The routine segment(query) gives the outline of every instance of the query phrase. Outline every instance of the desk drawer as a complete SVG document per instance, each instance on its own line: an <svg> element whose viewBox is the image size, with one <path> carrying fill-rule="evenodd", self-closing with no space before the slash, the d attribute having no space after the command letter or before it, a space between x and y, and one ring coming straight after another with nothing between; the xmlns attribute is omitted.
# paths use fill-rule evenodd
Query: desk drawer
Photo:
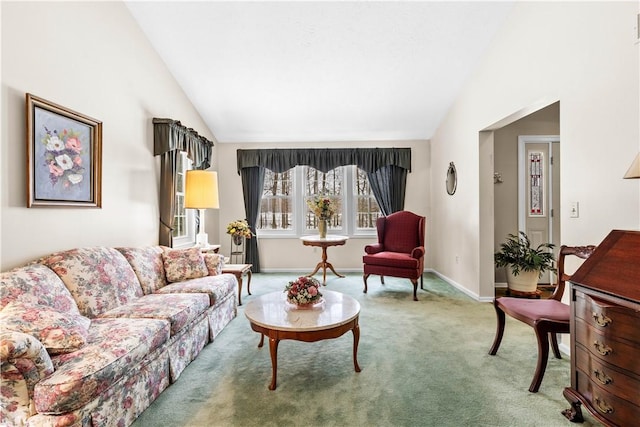
<svg viewBox="0 0 640 427"><path fill-rule="evenodd" d="M583 397L587 399L592 410L600 414L607 419L619 426L633 426L637 424L640 419L640 406L635 405L608 392L602 389L594 383L581 371L577 369L576 373L577 379L577 390Z"/></svg>
<svg viewBox="0 0 640 427"><path fill-rule="evenodd" d="M630 402L640 406L640 378L631 376L622 372L608 364L602 362L598 359L594 357L585 349L580 345L576 345L576 368L588 376L590 381L597 385L604 390Z"/></svg>
<svg viewBox="0 0 640 427"><path fill-rule="evenodd" d="M597 329L580 319L575 319L575 334L576 344L581 345L588 350L590 354L594 356L601 361L631 372L640 376L640 358L637 356L640 352L640 347L625 343L626 342L617 341L617 337Z"/></svg>
<svg viewBox="0 0 640 427"><path fill-rule="evenodd" d="M575 317L581 319L594 328L599 330L608 335L613 334L618 335L619 339L640 345L640 312L634 310L630 308L625 307L590 296L577 291L575 305Z"/></svg>

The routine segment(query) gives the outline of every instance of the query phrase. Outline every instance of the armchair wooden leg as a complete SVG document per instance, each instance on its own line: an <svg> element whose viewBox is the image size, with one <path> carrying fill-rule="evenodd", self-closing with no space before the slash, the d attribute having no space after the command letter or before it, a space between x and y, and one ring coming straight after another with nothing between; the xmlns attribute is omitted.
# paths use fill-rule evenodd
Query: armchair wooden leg
<svg viewBox="0 0 640 427"><path fill-rule="evenodd" d="M423 291L424 290L423 283L423 272L420 276L420 287Z"/></svg>
<svg viewBox="0 0 640 427"><path fill-rule="evenodd" d="M384 276L381 275L380 278L381 284L385 285L383 284L385 284L384 281Z"/></svg>
<svg viewBox="0 0 640 427"><path fill-rule="evenodd" d="M414 301L418 301L417 295L417 291L418 283L417 279L413 280L411 280L411 281L413 285L413 299Z"/></svg>
<svg viewBox="0 0 640 427"><path fill-rule="evenodd" d="M497 318L497 325L496 334L492 345L489 351L489 355L495 355L497 352L502 340L504 332L505 326L505 314L500 308L494 299L494 307L496 312Z"/></svg>
<svg viewBox="0 0 640 427"><path fill-rule="evenodd" d="M363 277L364 284L364 288L363 293L367 293L367 280L369 276L369 274L364 274Z"/></svg>

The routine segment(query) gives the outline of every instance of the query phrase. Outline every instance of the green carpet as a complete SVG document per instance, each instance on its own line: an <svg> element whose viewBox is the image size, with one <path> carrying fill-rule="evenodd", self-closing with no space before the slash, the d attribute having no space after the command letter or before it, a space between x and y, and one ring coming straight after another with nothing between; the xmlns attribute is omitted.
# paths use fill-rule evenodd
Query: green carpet
<svg viewBox="0 0 640 427"><path fill-rule="evenodd" d="M271 369L268 340L263 348L257 348L260 336L251 330L241 305L238 315L180 376L135 422L133 426L379 426L573 426L559 413L569 406L562 394L563 387L570 385L569 358L550 359L539 393L528 393L537 358L536 340L532 329L516 320L508 319L502 346L496 356L487 355L495 333L495 313L491 304L474 301L434 275L425 274L424 289L418 292L419 302L412 301L412 287L408 280L387 278L382 286L377 276L369 277L369 294L363 294L362 275L353 273L339 279L329 273L326 288L353 296L361 303L358 361L363 372L357 373L353 369L351 332L336 339L310 343L286 340L280 342L278 353L278 382L276 391L270 391ZM243 290L244 305L260 294L283 290L285 283L299 274L263 274L253 274L251 297ZM584 427L600 425L584 411L586 420Z"/></svg>

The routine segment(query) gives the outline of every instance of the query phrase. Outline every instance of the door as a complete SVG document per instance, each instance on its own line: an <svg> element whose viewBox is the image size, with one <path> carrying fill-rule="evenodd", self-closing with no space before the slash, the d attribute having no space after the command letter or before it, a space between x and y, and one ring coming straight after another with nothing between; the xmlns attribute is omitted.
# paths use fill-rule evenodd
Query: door
<svg viewBox="0 0 640 427"><path fill-rule="evenodd" d="M519 179L519 196L518 221L519 229L526 232L534 248L543 243L550 242L555 245L554 254L559 250L560 232L559 203L560 197L559 192L560 186L559 177L560 159L559 136L519 136L519 163L518 167ZM539 280L540 284L556 283L555 275L546 272Z"/></svg>

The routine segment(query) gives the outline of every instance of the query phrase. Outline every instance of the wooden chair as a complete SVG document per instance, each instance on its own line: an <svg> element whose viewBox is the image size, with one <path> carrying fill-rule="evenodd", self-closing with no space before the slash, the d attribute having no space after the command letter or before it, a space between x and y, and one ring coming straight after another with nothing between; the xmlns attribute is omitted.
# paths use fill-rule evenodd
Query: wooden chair
<svg viewBox="0 0 640 427"><path fill-rule="evenodd" d="M424 267L424 253L425 218L408 211L399 211L384 217L379 217L376 222L378 238L378 243L365 246L366 255L363 256L364 270L364 293L367 293L367 279L371 274L380 275L382 284L384 284L384 276L407 278L413 283L413 300L417 301L417 295L418 277L422 290L423 286L422 274Z"/></svg>
<svg viewBox="0 0 640 427"><path fill-rule="evenodd" d="M561 302L565 287L565 282L572 277L564 272L565 256L572 255L586 260L593 252L596 246L586 246L572 247L563 245L560 249L557 262L558 282L554 292L548 299L527 299L511 297L500 297L494 299L494 306L497 317L497 329L494 341L488 354L495 355L501 343L505 326L505 314L523 322L532 327L536 334L538 345L538 360L533 379L529 388L530 392L534 393L538 391L544 375L548 359L550 340L555 358L561 359L561 355L558 347L557 338L558 333L570 334L570 307Z"/></svg>

